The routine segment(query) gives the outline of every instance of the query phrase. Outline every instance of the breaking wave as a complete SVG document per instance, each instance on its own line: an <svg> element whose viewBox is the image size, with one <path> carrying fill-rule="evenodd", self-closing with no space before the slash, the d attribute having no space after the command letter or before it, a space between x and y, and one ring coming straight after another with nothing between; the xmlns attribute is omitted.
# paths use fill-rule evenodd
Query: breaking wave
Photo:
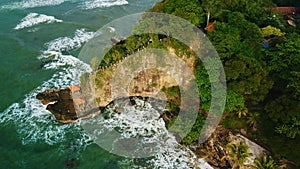
<svg viewBox="0 0 300 169"><path fill-rule="evenodd" d="M52 6L59 5L70 0L23 0L20 2L14 2L14 3L2 6L2 9L22 9L33 8L37 7Z"/></svg>
<svg viewBox="0 0 300 169"><path fill-rule="evenodd" d="M84 2L85 9L88 9L101 8L115 6L127 5L128 3L128 1L124 0L91 0Z"/></svg>
<svg viewBox="0 0 300 169"><path fill-rule="evenodd" d="M68 140L68 136L76 134L76 136L73 140L71 147L75 146L75 149L83 149L88 145L95 142L95 138L82 129L82 125L86 121L64 125L59 124L40 102L35 97L38 93L50 88L65 88L71 85L78 84L80 75L86 72L92 72L90 66L73 56L63 54L63 52L68 52L79 48L87 41L93 37L94 33L85 31L84 28L76 31L74 37L64 37L58 38L45 44L46 49L38 58L46 62L42 67L46 69L54 69L58 71L47 81L25 96L25 99L18 103L13 104L0 114L0 123L4 124L15 123L18 134L24 145L39 142L44 142L50 145L59 144ZM93 132L102 132L105 130L112 130L117 128L123 138L144 137L143 143L155 144L156 153L153 158L147 159L141 162L144 165L136 164L130 168L162 168L197 168L196 167L212 169L204 160L198 158L188 148L178 144L174 136L169 133L165 127L164 121L160 118L159 109L154 109L150 103L137 98L135 100L136 106L124 105L117 104L113 107L107 108L106 116L110 118L96 120L104 116L96 116L98 118L87 119L87 121L97 120L97 128ZM114 113L117 106L124 109L121 114ZM63 143L60 151L64 151Z"/></svg>
<svg viewBox="0 0 300 169"><path fill-rule="evenodd" d="M130 102L129 99L121 99L113 101L113 106L107 108L101 116L97 116L92 119L89 119L82 121L83 128L88 132L95 142L105 149L113 153L121 155L132 155L135 157L143 157L144 159L137 163L135 167L148 169L149 168L159 169L182 168L194 168L213 169L202 159L198 159L194 153L186 147L179 144L171 133L169 133L165 126L165 122L160 118L161 114L160 112L164 110L164 101L152 99L145 100L138 98L133 98ZM135 105L130 104L132 100L133 100Z"/></svg>
<svg viewBox="0 0 300 169"><path fill-rule="evenodd" d="M94 36L94 33L92 32L86 32L85 29L80 29L75 31L75 36L73 37L61 37L54 40L45 44L46 47L48 48L47 51L51 51L62 52L69 51L80 48L82 45L84 43L90 39Z"/></svg>
<svg viewBox="0 0 300 169"><path fill-rule="evenodd" d="M40 102L35 97L38 93L50 88L65 88L71 85L78 84L80 75L86 72L90 72L91 70L90 66L71 55L64 55L58 51L62 50L57 45L55 49L50 45L48 49L41 54L38 58L41 59L48 59L49 63L43 65L43 68L48 69L59 69L50 79L25 96L24 100L18 103L13 104L0 114L0 123L9 124L6 122L12 122L17 126L17 131L21 139L23 144L33 143L41 141L51 145L62 142L66 139L66 135L76 132L80 134L83 139L79 139L83 144L91 141L89 137L84 133L78 123L63 125L59 124ZM77 30L73 38L69 38L69 43L75 46L68 46L67 50L70 50L78 48L91 37L92 32L86 32L83 30ZM60 47L66 49L63 44L68 42L64 41ZM53 40L57 43L59 40ZM74 39L77 43L73 43ZM46 44L52 44L50 42Z"/></svg>
<svg viewBox="0 0 300 169"><path fill-rule="evenodd" d="M25 28L29 27L42 23L46 23L50 24L48 23L58 22L62 22L62 20L57 19L53 16L49 16L42 14L35 13L31 13L29 14L21 20L21 22L17 25L16 26L14 29L16 29L16 30Z"/></svg>

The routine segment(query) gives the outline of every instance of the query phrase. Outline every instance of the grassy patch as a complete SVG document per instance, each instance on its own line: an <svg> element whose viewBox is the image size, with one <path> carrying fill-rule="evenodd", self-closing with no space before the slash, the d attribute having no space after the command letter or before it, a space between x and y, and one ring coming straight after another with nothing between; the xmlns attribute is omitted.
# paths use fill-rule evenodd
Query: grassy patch
<svg viewBox="0 0 300 169"><path fill-rule="evenodd" d="M226 128L231 129L238 129L247 128L247 124L246 119L242 118L238 118L237 116L233 115L228 115L222 120L221 124Z"/></svg>

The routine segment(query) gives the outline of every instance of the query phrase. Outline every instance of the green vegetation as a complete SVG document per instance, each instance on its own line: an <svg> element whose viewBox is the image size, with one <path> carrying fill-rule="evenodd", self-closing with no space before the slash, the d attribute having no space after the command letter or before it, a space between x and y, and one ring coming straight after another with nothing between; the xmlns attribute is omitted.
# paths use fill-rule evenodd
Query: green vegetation
<svg viewBox="0 0 300 169"><path fill-rule="evenodd" d="M190 131L185 138L183 138L182 142L187 144L191 144L193 142L197 141L199 139L200 133L203 127L202 126L204 125L205 119L200 113L197 117L197 118L193 126Z"/></svg>
<svg viewBox="0 0 300 169"><path fill-rule="evenodd" d="M297 2L299 6L299 1L297 0L274 0L274 4L275 3L279 6L292 6L297 5Z"/></svg>
<svg viewBox="0 0 300 169"><path fill-rule="evenodd" d="M215 21L214 30L205 32L217 51L223 64L226 75L227 85L227 97L224 115L221 124L227 128L234 129L244 129L248 131L250 137L254 137L259 141L267 145L272 153L297 163L300 158L298 141L300 136L300 27L292 27L288 25L282 14L272 12L268 9L276 6L275 2L280 5L291 5L297 1L245 0L191 0L187 1L177 0L164 0L156 5L149 11L169 13L184 18L203 30L209 22ZM201 103L198 117L191 131L182 141L187 144L196 141L200 134L205 116L210 107L211 97L211 86L207 70L191 50L181 42L166 35L146 34L140 34L129 37L122 43L116 45L109 51L100 65L107 66L115 63L123 58L144 48L175 49L174 53L185 61L189 58L194 57L194 61L192 65L197 82ZM178 111L180 96L178 87L162 89L168 98L167 108L172 111ZM235 166L240 166L244 156L231 155L225 158L231 160L235 159ZM231 145L230 148L232 152L246 152L247 148ZM260 161L256 159L257 167L262 164L272 160L267 156ZM103 77L104 75L97 74L97 77ZM169 122L175 121L176 116ZM97 59L92 61L97 64ZM154 88L158 84L152 84ZM139 32L137 27L135 31ZM267 44L268 47L262 46Z"/></svg>
<svg viewBox="0 0 300 169"><path fill-rule="evenodd" d="M253 155L247 151L249 147L244 144L241 141L238 145L230 143L227 146L228 150L228 154L222 157L222 161L223 160L225 159L229 161L233 169L238 168L242 169L245 168L244 163L245 163L247 158Z"/></svg>
<svg viewBox="0 0 300 169"><path fill-rule="evenodd" d="M166 109L172 113L172 114L176 114L177 116L179 109L180 111L179 105L180 107L180 90L178 86L172 86L174 87L166 88L164 87L160 90L166 95L168 102L166 104Z"/></svg>
<svg viewBox="0 0 300 169"><path fill-rule="evenodd" d="M226 127L233 129L250 129L257 133L255 138L271 146L272 152L280 155L296 162L300 155L292 148L287 152L283 145L299 147L295 144L300 135L300 52L300 35L299 27L289 27L284 19L282 14L270 12L268 9L276 6L272 1L262 0L234 0L230 1L220 0L216 0L208 1L204 0L187 2L197 4L203 13L198 13L199 20L204 21L196 24L200 28L204 28L208 22L216 21L215 30L206 33L216 48L223 63L226 75L228 88L226 108L222 124ZM201 101L201 109L208 111L210 104L210 86L207 73L204 67L200 63L196 67L195 75L197 79ZM154 7L152 11L160 11L176 15L175 10L186 2L172 1L165 0ZM279 5L295 5L296 1L278 1L273 1ZM267 44L271 47L264 50L262 44ZM184 18L193 23L194 19ZM264 134L270 136L265 138ZM274 139L276 135L276 142Z"/></svg>
<svg viewBox="0 0 300 169"><path fill-rule="evenodd" d="M263 156L262 158L256 159L255 159L254 163L256 164L250 167L253 169L277 169L281 168L279 166L271 156Z"/></svg>

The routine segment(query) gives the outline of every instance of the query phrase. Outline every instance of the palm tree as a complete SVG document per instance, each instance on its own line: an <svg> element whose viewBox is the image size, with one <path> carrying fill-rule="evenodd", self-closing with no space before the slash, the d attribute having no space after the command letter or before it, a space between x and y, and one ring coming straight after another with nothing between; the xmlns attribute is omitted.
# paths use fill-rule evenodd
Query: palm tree
<svg viewBox="0 0 300 169"><path fill-rule="evenodd" d="M254 165L251 166L252 169L277 169L281 168L279 166L271 156L264 156L261 158L256 158L254 161Z"/></svg>
<svg viewBox="0 0 300 169"><path fill-rule="evenodd" d="M254 128L252 129L255 130L257 126L257 123L260 117L260 114L257 112L253 112L255 113L251 113L248 118L247 123Z"/></svg>
<svg viewBox="0 0 300 169"><path fill-rule="evenodd" d="M245 107L241 108L240 106L238 109L237 107L236 113L240 119L242 116L247 116L248 114L248 109Z"/></svg>
<svg viewBox="0 0 300 169"><path fill-rule="evenodd" d="M227 159L228 160L232 163L232 169L238 168L242 168L246 167L244 165L245 162L248 157L252 156L252 154L248 152L249 147L241 142L238 145L234 144L231 143L227 144L228 152L228 154L224 156L223 156L221 160Z"/></svg>
<svg viewBox="0 0 300 169"><path fill-rule="evenodd" d="M217 10L220 8L218 8L221 3L221 1L219 0L203 0L202 3L202 5L207 13L207 22L206 26L208 26L210 20L211 14L211 13L215 13L219 11Z"/></svg>

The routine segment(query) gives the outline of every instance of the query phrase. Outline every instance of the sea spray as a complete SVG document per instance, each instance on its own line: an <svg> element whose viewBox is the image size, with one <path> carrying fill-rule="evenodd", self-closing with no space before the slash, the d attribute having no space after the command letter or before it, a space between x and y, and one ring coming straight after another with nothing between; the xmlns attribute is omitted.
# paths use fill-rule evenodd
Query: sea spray
<svg viewBox="0 0 300 169"><path fill-rule="evenodd" d="M78 123L66 125L62 125L55 121L55 119L35 97L38 93L51 88L65 88L71 85L80 83L79 78L83 73L92 71L91 70L90 66L71 55L64 55L59 51L70 51L79 48L85 42L91 38L93 33L81 29L76 31L74 37L68 38L65 37L56 39L44 45L48 47L38 58L42 60L44 59L48 59L48 63L43 65L43 68L48 69L55 69L57 70L50 79L46 81L41 85L25 96L24 100L18 103L13 104L0 114L0 124L7 124L7 122L12 122L17 126L17 131L24 145L41 141L51 145L63 142L68 134L73 133L81 133L84 139L79 139L82 143L79 145L86 145L85 142L89 142L90 138L86 137ZM64 39L61 42L60 39Z"/></svg>
<svg viewBox="0 0 300 169"><path fill-rule="evenodd" d="M165 126L165 123L161 117L162 110L164 110L164 101L156 100L156 102L163 102L160 104L156 104L154 108L151 103L140 98L133 98L135 104L134 105L127 99L121 99L115 100L111 106L108 106L102 114L93 118L82 121L82 125L83 127L95 141L101 147L113 153L118 154L131 155L140 158L144 158L143 162L135 165L149 166L145 168L200 168L197 158L193 152L186 147L179 144L171 133L169 133Z"/></svg>
<svg viewBox="0 0 300 169"><path fill-rule="evenodd" d="M39 7L50 6L54 6L59 5L69 0L38 0L23 0L19 2L14 2L10 4L5 5L0 8L4 9L23 9Z"/></svg>
<svg viewBox="0 0 300 169"><path fill-rule="evenodd" d="M13 29L17 30L29 27L43 23L47 23L62 22L62 20L57 19L53 16L49 16L42 14L34 13L30 13L20 21L20 23Z"/></svg>
<svg viewBox="0 0 300 169"><path fill-rule="evenodd" d="M62 144L59 149L63 155L66 150L71 151L75 149L83 150L88 145L93 143L93 139L83 131L80 125L82 122L65 125L58 124L54 118L37 99L35 99L36 94L50 88L64 88L79 83L79 78L82 73L91 71L90 67L76 58L70 55L65 55L61 53L79 48L81 44L88 40L92 33L78 30L74 37L62 37L45 44L47 48L38 59L49 59L53 61L43 65L43 68L50 69L57 69L56 73L47 81L25 96L25 98L22 102L12 104L10 107L0 114L0 123L13 122L17 127L17 131L24 145L39 142L43 142L50 145L57 145L66 141L68 135L74 135L74 139L72 139L69 145ZM143 137L142 143L155 143L154 151L156 154L151 158L144 160L144 165L138 164L131 168L195 168L199 165L196 156L187 148L177 143L174 137L166 130L164 121L160 117L160 112L164 107L160 109L156 109L149 103L139 99L135 99L136 105L134 106L126 105L122 106L124 111L119 114L115 113L115 109L117 104L113 107L108 107L106 115L112 116L99 122L103 127L95 129L100 132L104 129L115 130L117 126L119 131L124 138L139 137Z"/></svg>
<svg viewBox="0 0 300 169"><path fill-rule="evenodd" d="M119 6L128 4L128 1L124 0L89 0L84 2L85 9L88 9L101 8L115 6Z"/></svg>
<svg viewBox="0 0 300 169"><path fill-rule="evenodd" d="M74 36L75 37L61 37L53 40L45 44L46 48L47 46L47 50L46 52L50 51L63 52L69 51L80 48L82 45L82 44L86 42L94 36L94 32L88 32L84 29L79 29L75 31Z"/></svg>

